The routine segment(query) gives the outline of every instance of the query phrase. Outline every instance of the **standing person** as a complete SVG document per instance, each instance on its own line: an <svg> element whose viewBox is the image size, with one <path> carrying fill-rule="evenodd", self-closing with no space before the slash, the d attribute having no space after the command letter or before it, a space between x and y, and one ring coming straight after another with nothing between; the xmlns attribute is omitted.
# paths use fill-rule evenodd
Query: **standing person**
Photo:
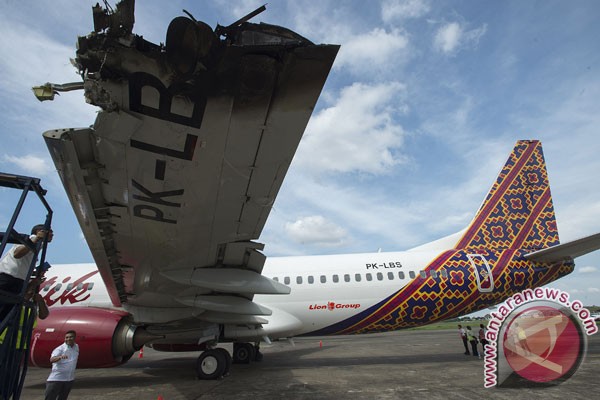
<svg viewBox="0 0 600 400"><path fill-rule="evenodd" d="M466 331L467 339L471 345L473 356L477 356L477 357L481 358L478 352L477 348L477 344L478 342L470 326L466 326Z"/></svg>
<svg viewBox="0 0 600 400"><path fill-rule="evenodd" d="M458 328L459 334L463 342L463 343L465 350L465 355L470 355L468 347L468 342L466 332L464 328L459 323Z"/></svg>
<svg viewBox="0 0 600 400"><path fill-rule="evenodd" d="M65 336L65 343L54 349L49 360L52 364L52 370L47 380L45 395L45 400L66 400L71 390L74 380L75 371L79 354L79 347L75 342L76 336L76 332L70 329Z"/></svg>
<svg viewBox="0 0 600 400"><path fill-rule="evenodd" d="M26 278L33 260L34 254L28 246L18 244L11 247L11 248L0 261L0 289L15 294L19 294L23 287L25 278ZM46 238L48 243L52 241L53 235L53 230L46 232L44 224L34 225L31 231L30 239L34 244ZM0 320L3 320L6 315L10 312L13 304L7 304L0 307Z"/></svg>
<svg viewBox="0 0 600 400"><path fill-rule="evenodd" d="M29 247L21 244L15 244L11 248L0 261L0 289L13 293L20 293L23 284L33 260L34 252L31 251ZM44 224L34 225L31 231L30 241L35 244L46 237L48 243L52 241L53 235L53 230L46 231Z"/></svg>
<svg viewBox="0 0 600 400"><path fill-rule="evenodd" d="M482 351L485 355L485 347L488 342L486 338L486 329L484 325L485 324L480 324L480 328L478 333L479 339L479 341L482 345Z"/></svg>

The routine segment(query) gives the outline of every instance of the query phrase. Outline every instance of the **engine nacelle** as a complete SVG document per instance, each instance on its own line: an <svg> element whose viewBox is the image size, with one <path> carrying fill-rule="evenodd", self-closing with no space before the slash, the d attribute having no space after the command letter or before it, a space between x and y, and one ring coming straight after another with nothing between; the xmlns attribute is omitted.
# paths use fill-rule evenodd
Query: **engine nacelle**
<svg viewBox="0 0 600 400"><path fill-rule="evenodd" d="M39 367L51 367L50 358L52 350L64 342L65 333L70 330L75 330L77 334L76 342L79 346L78 368L95 368L112 367L124 363L146 342L151 339L146 333L144 329L133 325L131 317L127 312L115 310L83 307L62 307L50 309L50 315L44 320L40 320L32 333L31 345L30 364Z"/></svg>

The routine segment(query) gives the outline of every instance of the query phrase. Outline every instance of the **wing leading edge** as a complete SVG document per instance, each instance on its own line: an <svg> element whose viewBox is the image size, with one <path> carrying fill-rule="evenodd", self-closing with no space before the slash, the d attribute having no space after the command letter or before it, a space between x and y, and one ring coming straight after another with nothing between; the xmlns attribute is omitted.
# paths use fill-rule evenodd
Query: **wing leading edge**
<svg viewBox="0 0 600 400"><path fill-rule="evenodd" d="M265 259L261 252L263 245L252 241L259 237L339 48L335 45L316 45L287 29L265 24L242 23L213 31L202 23L178 16L170 25L165 46L157 46L130 32L134 23L99 29L86 37L79 38L76 62L83 77L86 100L102 108L92 128L53 130L44 133L46 142L113 303L138 307L171 307L192 306L204 311L215 322L214 311L236 313L235 303L241 314L266 315L268 311L250 304L255 293L288 293L284 286L260 275ZM232 277L240 277L241 283L231 283Z"/></svg>

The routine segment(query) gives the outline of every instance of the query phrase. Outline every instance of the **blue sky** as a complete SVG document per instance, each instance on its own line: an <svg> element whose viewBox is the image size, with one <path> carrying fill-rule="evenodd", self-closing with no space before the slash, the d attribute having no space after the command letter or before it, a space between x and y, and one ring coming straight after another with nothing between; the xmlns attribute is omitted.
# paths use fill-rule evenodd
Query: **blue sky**
<svg viewBox="0 0 600 400"><path fill-rule="evenodd" d="M340 43L342 47L262 236L267 256L346 253L403 250L458 231L469 223L517 139L540 139L544 146L561 239L567 241L600 231L600 53L598 49L600 1L443 1L412 0L352 1L274 1L268 4L267 10L252 21L286 26L317 43ZM55 235L47 260L55 264L93 261L40 134L49 129L92 125L97 109L85 103L82 91L63 94L52 102L38 103L29 88L47 82L62 83L80 80L69 60L75 56L76 37L92 31L92 1L56 0L51 2L0 0L0 171L40 177L54 212L53 227ZM211 26L229 24L261 5L262 1L137 1L135 32L156 43L164 42L168 23L185 9ZM552 285L589 304L600 305L600 252L577 259L576 272ZM25 230L45 216L31 195L17 229ZM7 226L18 192L0 189L0 225Z"/></svg>

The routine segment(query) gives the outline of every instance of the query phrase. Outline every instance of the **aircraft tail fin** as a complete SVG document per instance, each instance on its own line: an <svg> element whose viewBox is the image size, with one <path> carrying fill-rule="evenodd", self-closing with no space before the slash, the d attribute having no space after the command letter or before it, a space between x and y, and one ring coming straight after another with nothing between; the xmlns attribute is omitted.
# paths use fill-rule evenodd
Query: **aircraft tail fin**
<svg viewBox="0 0 600 400"><path fill-rule="evenodd" d="M541 142L532 140L518 141L472 222L454 248L461 249L473 248L520 249L538 250L559 244L559 238L546 167Z"/></svg>

